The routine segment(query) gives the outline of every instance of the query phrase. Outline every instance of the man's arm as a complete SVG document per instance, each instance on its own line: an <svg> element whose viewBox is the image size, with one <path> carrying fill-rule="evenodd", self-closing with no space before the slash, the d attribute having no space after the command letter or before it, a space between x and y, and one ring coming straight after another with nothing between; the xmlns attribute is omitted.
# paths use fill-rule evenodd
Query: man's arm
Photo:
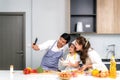
<svg viewBox="0 0 120 80"><path fill-rule="evenodd" d="M49 40L45 42L44 42L41 44L35 44L37 45L32 44L32 48L37 51L39 50L43 50L47 49L51 47L55 41L56 40Z"/></svg>

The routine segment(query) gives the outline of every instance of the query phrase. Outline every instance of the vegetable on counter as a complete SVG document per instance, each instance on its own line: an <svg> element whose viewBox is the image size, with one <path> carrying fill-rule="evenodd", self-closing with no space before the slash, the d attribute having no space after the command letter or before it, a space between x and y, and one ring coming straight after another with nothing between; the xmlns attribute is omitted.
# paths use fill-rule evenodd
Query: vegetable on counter
<svg viewBox="0 0 120 80"><path fill-rule="evenodd" d="M42 69L42 67L38 67L37 69L33 69L29 67L26 67L23 71L24 74L37 73L41 73L45 70Z"/></svg>

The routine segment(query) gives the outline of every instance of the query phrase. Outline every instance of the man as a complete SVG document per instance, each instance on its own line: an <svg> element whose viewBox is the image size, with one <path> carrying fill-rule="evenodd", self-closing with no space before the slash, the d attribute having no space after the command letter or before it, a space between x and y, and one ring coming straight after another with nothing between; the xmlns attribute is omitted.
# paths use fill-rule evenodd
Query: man
<svg viewBox="0 0 120 80"><path fill-rule="evenodd" d="M32 45L32 48L37 51L38 50L42 50L46 49L47 51L47 52L44 56L41 63L41 67L46 70L58 70L58 64L59 60L62 56L64 52L68 47L66 45L70 40L70 35L66 33L63 33L58 40L49 40L43 43L44 44L36 45Z"/></svg>

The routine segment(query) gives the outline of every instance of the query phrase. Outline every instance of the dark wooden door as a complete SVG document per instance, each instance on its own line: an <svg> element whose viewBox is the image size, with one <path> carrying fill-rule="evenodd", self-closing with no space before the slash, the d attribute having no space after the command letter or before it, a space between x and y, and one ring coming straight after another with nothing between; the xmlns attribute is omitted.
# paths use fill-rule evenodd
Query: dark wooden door
<svg viewBox="0 0 120 80"><path fill-rule="evenodd" d="M25 36L24 32L25 34L24 29L25 29L24 22L25 21L24 18L25 13L0 13L0 70L8 70L11 64L14 65L14 69L20 70L24 68L25 66L25 59L24 54L25 56L24 41L24 34Z"/></svg>

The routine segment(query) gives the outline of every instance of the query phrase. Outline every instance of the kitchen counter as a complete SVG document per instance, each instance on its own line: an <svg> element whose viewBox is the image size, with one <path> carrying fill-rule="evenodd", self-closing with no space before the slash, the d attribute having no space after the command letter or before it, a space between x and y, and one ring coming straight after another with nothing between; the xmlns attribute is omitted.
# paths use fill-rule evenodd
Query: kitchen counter
<svg viewBox="0 0 120 80"><path fill-rule="evenodd" d="M105 64L110 64L110 62L102 62ZM116 64L120 64L120 62L116 62Z"/></svg>
<svg viewBox="0 0 120 80"><path fill-rule="evenodd" d="M103 63L108 64L110 64L110 59L102 59ZM120 59L115 59L116 63L119 64L120 64Z"/></svg>
<svg viewBox="0 0 120 80"><path fill-rule="evenodd" d="M54 73L49 74L51 73L47 74L42 73L36 74L28 74L26 75L22 73L24 72L17 70L13 72L15 73L10 73L10 71L8 70L0 70L0 80L60 80L58 76L58 74ZM94 77L90 75L88 75L82 74L84 75L78 75L77 77L73 77L69 80L114 80L112 78L100 78ZM120 71L117 71L117 78L115 80L120 80Z"/></svg>
<svg viewBox="0 0 120 80"><path fill-rule="evenodd" d="M32 73L34 74L25 74L27 75L23 74L23 71L17 70L12 73L11 74L9 70L0 70L0 80L59 80L58 77L58 75L56 74L41 74L43 73L37 74Z"/></svg>
<svg viewBox="0 0 120 80"><path fill-rule="evenodd" d="M110 62L110 59L102 59L103 62ZM116 62L120 62L120 59L115 59Z"/></svg>

